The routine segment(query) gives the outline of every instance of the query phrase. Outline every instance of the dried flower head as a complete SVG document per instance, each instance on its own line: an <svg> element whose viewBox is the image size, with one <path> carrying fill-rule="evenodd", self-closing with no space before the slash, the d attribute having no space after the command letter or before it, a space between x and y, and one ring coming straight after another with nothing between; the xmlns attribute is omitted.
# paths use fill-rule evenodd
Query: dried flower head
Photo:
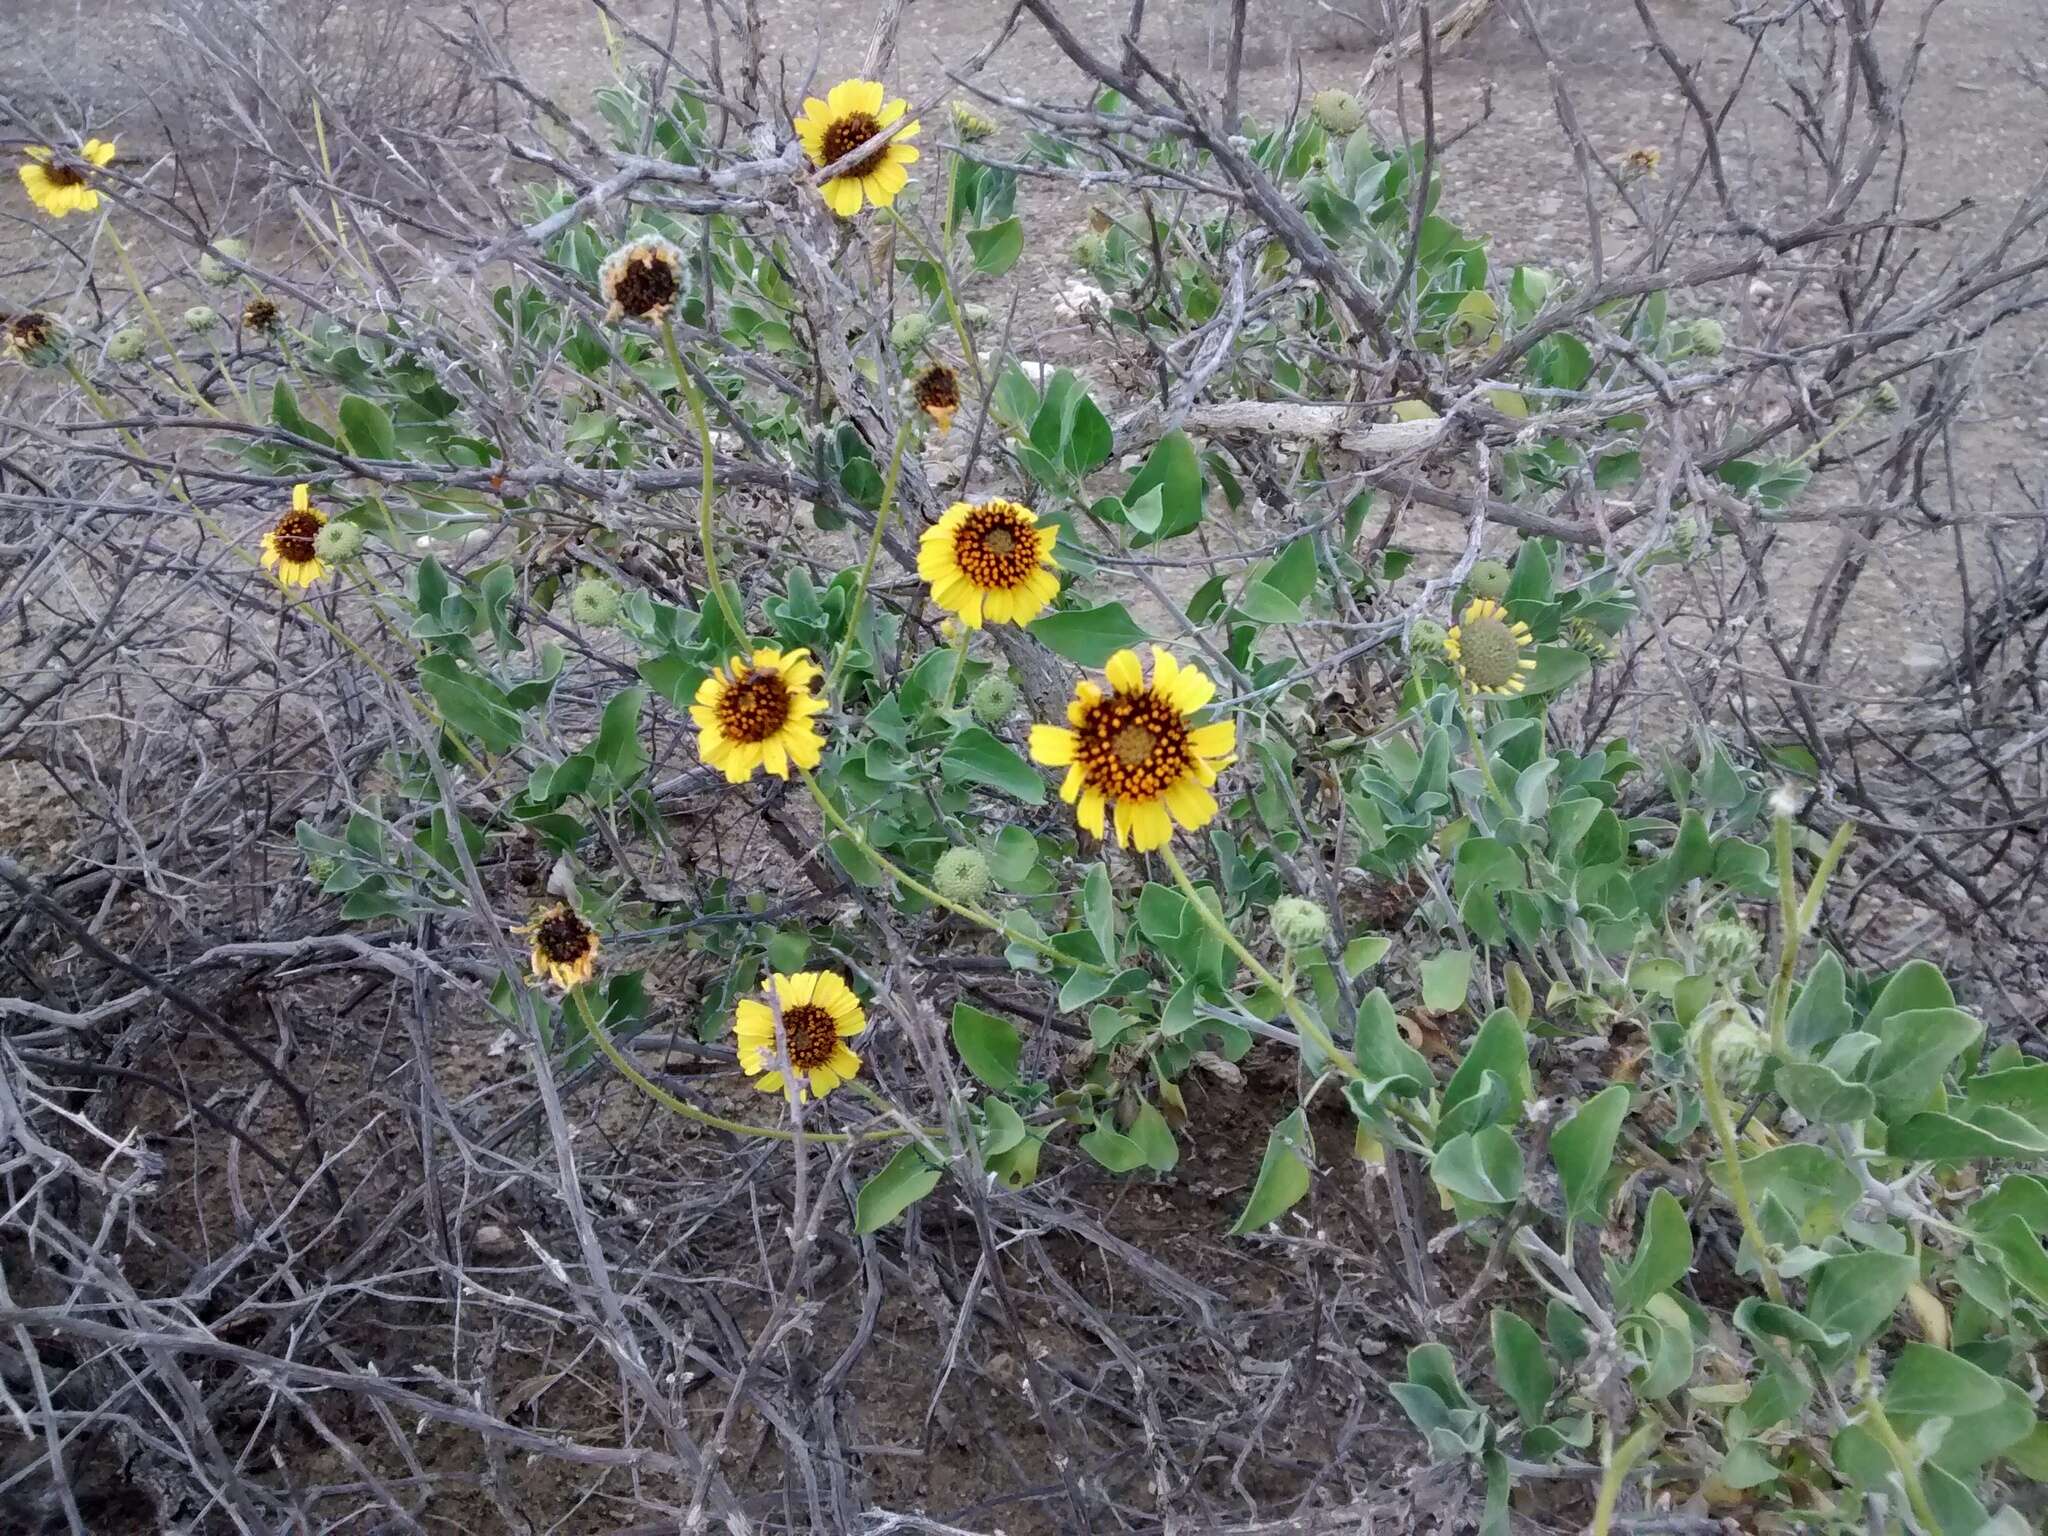
<svg viewBox="0 0 2048 1536"><path fill-rule="evenodd" d="M245 305L242 316L244 328L260 333L267 334L278 328L280 313L276 304L267 297L259 295L250 299Z"/></svg>
<svg viewBox="0 0 2048 1536"><path fill-rule="evenodd" d="M513 930L531 939L530 963L534 977L569 989L592 979L601 942L597 931L566 903L558 903L537 916L531 923Z"/></svg>
<svg viewBox="0 0 2048 1536"><path fill-rule="evenodd" d="M918 408L931 418L941 435L948 431L961 402L957 372L945 362L934 362L918 376L913 385L913 398Z"/></svg>
<svg viewBox="0 0 2048 1536"><path fill-rule="evenodd" d="M15 315L6 325L6 351L31 368L53 366L63 360L66 347L63 329L55 318L44 312L32 311Z"/></svg>
<svg viewBox="0 0 2048 1536"><path fill-rule="evenodd" d="M658 324L682 293L683 253L669 241L659 236L645 236L615 250L603 263L599 273L600 293L608 305L606 319L609 324L628 317Z"/></svg>

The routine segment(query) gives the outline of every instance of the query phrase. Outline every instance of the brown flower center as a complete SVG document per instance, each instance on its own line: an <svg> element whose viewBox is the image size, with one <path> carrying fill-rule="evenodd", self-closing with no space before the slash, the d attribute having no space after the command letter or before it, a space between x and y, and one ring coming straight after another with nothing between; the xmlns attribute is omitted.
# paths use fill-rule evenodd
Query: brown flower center
<svg viewBox="0 0 2048 1536"><path fill-rule="evenodd" d="M273 528L273 543L282 560L297 563L308 563L316 558L316 539L326 520L321 515L310 510L292 510L281 517Z"/></svg>
<svg viewBox="0 0 2048 1536"><path fill-rule="evenodd" d="M16 316L10 324L11 339L15 347L24 352L40 349L51 341L53 334L53 326L48 316L39 312L27 312Z"/></svg>
<svg viewBox="0 0 2048 1536"><path fill-rule="evenodd" d="M827 1063L834 1054L838 1038L834 1019L828 1010L814 1002L785 1007L781 1015L790 1064L797 1071L807 1073Z"/></svg>
<svg viewBox="0 0 2048 1536"><path fill-rule="evenodd" d="M826 128L823 138L824 165L830 166L871 140L882 131L879 122L868 113L856 112L837 119ZM866 176L879 168L886 158L886 145L843 169L839 175L858 178Z"/></svg>
<svg viewBox="0 0 2048 1536"><path fill-rule="evenodd" d="M714 713L722 735L731 741L750 744L766 741L780 731L790 718L793 703L789 686L779 672L749 671L740 674L723 690L714 707Z"/></svg>
<svg viewBox="0 0 2048 1536"><path fill-rule="evenodd" d="M70 188L83 185L87 179L84 173L76 167L54 161L45 164L45 174L49 182L58 188Z"/></svg>
<svg viewBox="0 0 2048 1536"><path fill-rule="evenodd" d="M929 412L952 411L959 407L960 399L957 374L950 366L940 363L927 368L915 382L913 393L916 405Z"/></svg>
<svg viewBox="0 0 2048 1536"><path fill-rule="evenodd" d="M1079 725L1077 756L1086 784L1112 798L1142 800L1156 798L1186 775L1194 760L1184 716L1171 702L1148 690L1144 693L1111 695L1095 703Z"/></svg>
<svg viewBox="0 0 2048 1536"><path fill-rule="evenodd" d="M540 923L535 931L535 946L550 962L558 964L573 964L589 953L595 933L576 913L563 910L551 914Z"/></svg>
<svg viewBox="0 0 2048 1536"><path fill-rule="evenodd" d="M1025 585L1039 565L1039 538L1035 528L1024 516L1023 509L1004 501L994 501L975 507L954 532L954 560L973 585L983 590L1012 590Z"/></svg>
<svg viewBox="0 0 2048 1536"><path fill-rule="evenodd" d="M625 314L636 318L657 317L676 301L679 291L678 275L672 263L654 251L635 252L624 264L614 288L614 300Z"/></svg>
<svg viewBox="0 0 2048 1536"><path fill-rule="evenodd" d="M244 323L248 328L265 332L276 324L279 314L276 304L267 298L259 297L249 301L244 310Z"/></svg>

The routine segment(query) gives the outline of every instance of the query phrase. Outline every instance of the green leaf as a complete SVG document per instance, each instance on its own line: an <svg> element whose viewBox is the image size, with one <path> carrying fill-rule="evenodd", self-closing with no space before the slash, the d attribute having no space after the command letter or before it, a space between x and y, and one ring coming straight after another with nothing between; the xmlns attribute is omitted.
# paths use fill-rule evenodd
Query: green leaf
<svg viewBox="0 0 2048 1536"><path fill-rule="evenodd" d="M1002 828L989 855L990 866L996 880L1006 887L1014 887L1028 878L1039 863L1039 847L1036 839L1028 829L1013 824Z"/></svg>
<svg viewBox="0 0 2048 1536"><path fill-rule="evenodd" d="M1664 1293L1690 1270L1693 1251L1692 1237L1682 1204L1666 1189L1660 1189L1652 1196L1633 1260L1610 1278L1616 1308L1625 1313L1642 1310L1652 1298Z"/></svg>
<svg viewBox="0 0 2048 1536"><path fill-rule="evenodd" d="M1171 1129L1160 1110L1150 1103L1145 1103L1140 1108L1126 1134L1142 1151L1146 1164L1158 1172L1170 1171L1178 1161L1178 1148Z"/></svg>
<svg viewBox="0 0 2048 1536"><path fill-rule="evenodd" d="M1796 1055L1815 1056L1851 1027L1854 1021L1846 996L1846 979L1842 964L1832 951L1823 951L1811 968L1787 1017L1787 1041L1789 1049Z"/></svg>
<svg viewBox="0 0 2048 1536"><path fill-rule="evenodd" d="M1521 1193L1524 1169L1521 1149L1509 1133L1497 1125L1452 1137L1431 1159L1430 1169L1433 1180L1450 1193L1481 1203L1498 1205L1512 1202Z"/></svg>
<svg viewBox="0 0 2048 1536"><path fill-rule="evenodd" d="M1825 1330L1802 1314L1790 1308L1752 1296L1740 1303L1732 1316L1737 1328L1755 1338L1778 1338L1823 1349L1835 1348L1845 1341L1846 1335Z"/></svg>
<svg viewBox="0 0 2048 1536"><path fill-rule="evenodd" d="M1604 1219L1600 1198L1611 1165L1614 1146L1630 1103L1631 1091L1625 1084L1614 1084L1602 1090L1553 1131L1550 1141L1550 1154L1558 1170L1569 1214L1576 1220L1598 1223Z"/></svg>
<svg viewBox="0 0 2048 1536"><path fill-rule="evenodd" d="M1539 643L1534 649L1535 670L1526 674L1526 687L1521 697L1535 697L1557 692L1571 685L1589 673L1592 668L1591 658L1583 652L1564 646Z"/></svg>
<svg viewBox="0 0 2048 1536"><path fill-rule="evenodd" d="M1861 1027L1867 1033L1881 1036L1883 1023L1904 1012L1953 1007L1953 994L1940 970L1926 961L1915 960L1909 962L1891 975L1869 1011Z"/></svg>
<svg viewBox="0 0 2048 1536"><path fill-rule="evenodd" d="M1302 1198L1310 1187L1309 1159L1313 1154L1313 1145L1304 1110L1298 1108L1272 1129L1256 1181L1246 1204L1230 1231L1232 1235L1242 1235L1260 1230L1274 1222Z"/></svg>
<svg viewBox="0 0 2048 1536"><path fill-rule="evenodd" d="M1469 987L1474 955L1468 950L1445 950L1423 960L1420 965L1424 1006L1434 1013L1448 1013L1464 1006Z"/></svg>
<svg viewBox="0 0 2048 1536"><path fill-rule="evenodd" d="M1116 955L1113 893L1107 864L1097 862L1091 866L1082 886L1082 905L1085 918L1103 961L1111 961Z"/></svg>
<svg viewBox="0 0 2048 1536"><path fill-rule="evenodd" d="M1147 632L1140 627L1123 604L1114 602L1087 609L1067 610L1046 615L1027 626L1035 638L1062 657L1085 667L1101 667L1115 651L1138 645L1148 638Z"/></svg>
<svg viewBox="0 0 2048 1536"><path fill-rule="evenodd" d="M352 450L360 458L380 460L397 460L400 456L391 418L382 406L359 396L350 395L343 398L338 409L338 418Z"/></svg>
<svg viewBox="0 0 2048 1536"><path fill-rule="evenodd" d="M856 1198L856 1232L863 1235L871 1234L890 1224L914 1203L931 1192L942 1178L942 1170L930 1165L916 1146L904 1146L886 1165L863 1184Z"/></svg>
<svg viewBox="0 0 2048 1536"><path fill-rule="evenodd" d="M1007 1092L1015 1088L1019 1080L1018 1066L1021 1054L1021 1040L1015 1028L1007 1020L985 1012L964 1002L956 1002L952 1016L951 1031L955 1046L963 1062L979 1081L998 1092Z"/></svg>
<svg viewBox="0 0 2048 1536"><path fill-rule="evenodd" d="M1440 1120L1476 1094L1486 1073L1494 1073L1506 1089L1497 1119L1499 1123L1511 1126L1519 1122L1531 1088L1527 1038L1519 1020L1507 1009L1496 1009L1484 1022L1468 1046L1465 1057L1444 1089Z"/></svg>
<svg viewBox="0 0 2048 1536"><path fill-rule="evenodd" d="M1115 1130L1104 1122L1098 1121L1094 1129L1078 1138L1078 1145L1104 1168L1115 1173L1127 1173L1147 1164L1146 1153L1137 1141Z"/></svg>
<svg viewBox="0 0 2048 1536"><path fill-rule="evenodd" d="M2048 1154L2048 1136L2028 1121L1997 1106L1983 1106L1971 1111L1968 1120L1943 1112L1922 1112L1890 1130L1886 1148L1888 1155L1902 1159L1951 1162L1982 1158L2037 1159Z"/></svg>
<svg viewBox="0 0 2048 1536"><path fill-rule="evenodd" d="M1493 1310L1491 1325L1495 1377L1502 1389L1515 1403L1524 1426L1541 1425L1544 1409L1555 1387L1555 1377L1536 1329L1518 1315L1504 1309Z"/></svg>
<svg viewBox="0 0 2048 1536"><path fill-rule="evenodd" d="M1956 1354L1924 1343L1906 1343L1892 1366L1882 1399L1887 1413L1907 1417L1944 1417L1955 1419L1995 1408L2004 1396L2000 1381Z"/></svg>
<svg viewBox="0 0 2048 1536"><path fill-rule="evenodd" d="M616 695L607 705L603 714L593 756L609 770L615 782L622 787L632 783L649 762L639 739L639 721L648 690L631 687Z"/></svg>
<svg viewBox="0 0 2048 1536"><path fill-rule="evenodd" d="M1794 1109L1813 1122L1847 1124L1862 1120L1875 1111L1875 1096L1867 1086L1847 1082L1830 1068L1819 1063L1795 1062L1780 1067L1771 1083Z"/></svg>
<svg viewBox="0 0 2048 1536"><path fill-rule="evenodd" d="M1883 1019L1875 1031L1881 1039L1868 1064L1865 1080L1888 1115L1920 1109L1931 1100L1950 1064L1982 1035L1982 1027L1975 1019L1953 1007L1935 1007L1894 1013Z"/></svg>
<svg viewBox="0 0 2048 1536"><path fill-rule="evenodd" d="M1161 438L1132 480L1123 498L1127 506L1157 486L1163 510L1163 521L1157 531L1133 541L1136 545L1153 544L1189 531L1199 524L1203 515L1204 482L1198 455L1189 437L1176 430Z"/></svg>
<svg viewBox="0 0 2048 1536"><path fill-rule="evenodd" d="M1379 963L1392 948L1392 940L1384 935L1366 935L1353 940L1345 946L1341 959L1347 977L1354 979L1366 970Z"/></svg>
<svg viewBox="0 0 2048 1536"><path fill-rule="evenodd" d="M523 738L523 723L519 715L504 703L504 695L485 679L464 672L455 657L438 653L424 656L418 664L421 681L450 726L479 740L491 752L507 752Z"/></svg>
<svg viewBox="0 0 2048 1536"><path fill-rule="evenodd" d="M1028 804L1043 804L1046 793L1045 782L1039 771L1015 750L979 726L969 726L958 734L941 758L941 773L950 783L971 782L998 789Z"/></svg>
<svg viewBox="0 0 2048 1536"><path fill-rule="evenodd" d="M1910 1256L1867 1251L1832 1257L1820 1265L1810 1285L1805 1315L1822 1330L1845 1336L1846 1343L1819 1352L1823 1364L1831 1369L1879 1331L1900 1304L1917 1275L1917 1262Z"/></svg>
<svg viewBox="0 0 2048 1536"><path fill-rule="evenodd" d="M976 270L990 276L998 276L1010 269L1021 256L1024 246L1023 228L1019 219L1011 217L987 229L969 231L967 236Z"/></svg>

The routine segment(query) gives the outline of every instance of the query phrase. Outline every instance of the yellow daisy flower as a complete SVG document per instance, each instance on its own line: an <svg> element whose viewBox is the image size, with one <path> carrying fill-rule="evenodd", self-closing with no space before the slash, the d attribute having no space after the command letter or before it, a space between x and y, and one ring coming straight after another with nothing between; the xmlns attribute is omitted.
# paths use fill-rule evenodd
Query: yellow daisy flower
<svg viewBox="0 0 2048 1536"><path fill-rule="evenodd" d="M1522 693L1527 685L1527 675L1536 669L1534 657L1524 652L1533 649L1533 635L1527 624L1511 619L1502 604L1490 598L1477 598L1466 607L1459 623L1448 630L1444 644L1447 656L1456 664L1462 684L1473 694L1506 697Z"/></svg>
<svg viewBox="0 0 2048 1536"><path fill-rule="evenodd" d="M1105 806L1112 801L1118 842L1147 852L1167 845L1175 824L1193 831L1216 816L1219 805L1208 788L1233 760L1237 728L1232 720L1194 726L1190 718L1213 698L1217 686L1197 665L1182 665L1164 648L1153 646L1153 675L1148 686L1138 657L1127 649L1114 654L1104 669L1111 693L1083 679L1067 712L1072 729L1042 724L1032 726L1029 752L1038 763L1068 768L1061 792L1064 801L1076 804L1079 823L1100 839L1104 834Z"/></svg>
<svg viewBox="0 0 2048 1536"><path fill-rule="evenodd" d="M56 151L46 146L31 146L26 151L29 160L19 168L19 177L33 203L53 218L62 218L75 211L90 212L97 210L101 195L90 183L90 170L107 166L116 154L114 142L91 138L78 153Z"/></svg>
<svg viewBox="0 0 2048 1536"><path fill-rule="evenodd" d="M786 1090L776 1035L776 1014L779 1009L784 1045L798 1097L822 1096L857 1074L862 1060L844 1043L867 1028L864 1010L843 977L833 972L775 973L770 979L776 1006L754 999L741 1000L736 1010L735 1041L740 1066L764 1093Z"/></svg>
<svg viewBox="0 0 2048 1536"><path fill-rule="evenodd" d="M593 976L600 945L599 933L566 903L558 903L514 932L531 937L530 969L537 980L554 982L566 990L589 981Z"/></svg>
<svg viewBox="0 0 2048 1536"><path fill-rule="evenodd" d="M931 418L941 435L948 432L961 402L957 372L944 362L936 362L920 374L913 384L913 398L917 406Z"/></svg>
<svg viewBox="0 0 2048 1536"><path fill-rule="evenodd" d="M920 539L918 567L920 576L931 585L934 602L958 616L970 628L981 628L985 622L1025 624L1040 614L1061 590L1052 553L1058 528L1038 525L1034 511L1017 503L996 499L981 503L955 502Z"/></svg>
<svg viewBox="0 0 2048 1536"><path fill-rule="evenodd" d="M812 164L821 168L835 164L896 124L908 109L903 99L884 101L885 89L879 82L852 79L833 87L825 101L806 97L803 114L794 119L794 127ZM845 218L859 213L864 201L882 209L888 207L908 183L907 166L919 159L919 149L907 142L921 131L921 123L913 119L877 150L856 160L822 184L821 193L834 212Z"/></svg>
<svg viewBox="0 0 2048 1536"><path fill-rule="evenodd" d="M309 485L301 483L294 486L292 509L280 517L263 539L261 564L267 569L273 568L284 587L309 587L327 573L327 566L318 556L316 542L327 518L310 504Z"/></svg>
<svg viewBox="0 0 2048 1536"><path fill-rule="evenodd" d="M807 770L818 766L824 742L812 718L826 709L826 701L812 692L810 684L823 674L804 648L786 652L759 648L749 659L734 655L727 668L713 673L700 685L690 712L700 731L700 758L708 765L721 769L732 784L746 782L758 768L787 780L791 764Z"/></svg>

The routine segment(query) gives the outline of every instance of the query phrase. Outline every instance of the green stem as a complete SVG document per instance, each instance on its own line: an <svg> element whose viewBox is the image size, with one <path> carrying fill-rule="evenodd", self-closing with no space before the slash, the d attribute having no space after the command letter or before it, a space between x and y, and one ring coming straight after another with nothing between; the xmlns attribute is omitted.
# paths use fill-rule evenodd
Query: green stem
<svg viewBox="0 0 2048 1536"><path fill-rule="evenodd" d="M1660 1432L1660 1426L1653 1418L1641 1425L1608 1455L1592 1521L1589 1527L1590 1536L1606 1536L1611 1528L1620 1492L1629 1474Z"/></svg>
<svg viewBox="0 0 2048 1536"><path fill-rule="evenodd" d="M956 620L960 629L954 645L954 663L950 673L941 710L951 710L967 658L970 636L970 632L965 624Z"/></svg>
<svg viewBox="0 0 2048 1536"><path fill-rule="evenodd" d="M1819 861L1803 899L1798 897L1794 867L1790 817L1781 815L1775 819L1774 838L1779 869L1780 949L1769 1005L1769 1038L1773 1055L1783 1056L1787 1047L1785 1038L1794 970L1800 948L1817 919L1824 892L1854 832L1854 823L1844 821L1838 828Z"/></svg>
<svg viewBox="0 0 2048 1536"><path fill-rule="evenodd" d="M1345 1078L1359 1078L1364 1074L1323 1025L1294 995L1290 984L1273 974L1240 942L1220 915L1203 899L1168 842L1156 851L1188 901L1204 922L1258 979L1280 996L1289 1015L1303 1035L1311 1040Z"/></svg>
<svg viewBox="0 0 2048 1536"><path fill-rule="evenodd" d="M1699 1025L1698 1065L1708 1113L1723 1152L1727 1182L1745 1234L1754 1250L1765 1287L1773 1303L1784 1304L1785 1295L1754 1212L1742 1171L1735 1122L1717 1073L1713 1053L1717 1034L1733 1015L1724 1009Z"/></svg>
<svg viewBox="0 0 2048 1536"><path fill-rule="evenodd" d="M700 485L699 537L710 589L741 651L747 649L747 632L724 587L717 559L712 528L715 490L714 445L703 398L689 370L684 366L669 317L665 313L660 323L665 349L698 434L701 466Z"/></svg>
<svg viewBox="0 0 2048 1536"><path fill-rule="evenodd" d="M1463 707L1476 761L1485 788L1490 796L1500 807L1507 818L1512 821L1517 813L1500 788L1491 768L1489 754L1483 737L1483 722L1477 700L1469 693L1463 695Z"/></svg>
<svg viewBox="0 0 2048 1536"><path fill-rule="evenodd" d="M1031 935L1012 930L998 918L981 909L953 901L907 873L875 849L864 834L833 805L811 772L798 765L797 770L828 823L853 842L863 854L898 882L930 902L1003 937L1007 942L1024 945L1062 966L1076 967L1108 975L1109 968L1067 955Z"/></svg>
<svg viewBox="0 0 2048 1536"><path fill-rule="evenodd" d="M800 1139L794 1131L730 1119L699 1109L652 1082L626 1057L592 1015L581 986L570 993L588 1035L622 1076L669 1111L701 1124L739 1135L790 1142ZM915 1133L898 1126L859 1133L803 1132L803 1140L837 1144L886 1140Z"/></svg>
<svg viewBox="0 0 2048 1536"><path fill-rule="evenodd" d="M951 280L948 257L952 243L952 222L953 188L949 178L948 208L943 237L946 255L934 252L913 224L890 212L890 217L895 227L903 231L931 265L938 276L949 319L962 351L965 364L977 394L985 393L985 385L978 358ZM950 176L957 177L957 156Z"/></svg>
<svg viewBox="0 0 2048 1536"><path fill-rule="evenodd" d="M891 512L903 455L912 425L912 413L905 413L899 426L884 483L883 494L859 575L855 598L839 648L826 683L826 693L830 693L844 669L864 613L870 581L878 553Z"/></svg>
<svg viewBox="0 0 2048 1536"><path fill-rule="evenodd" d="M1863 1415L1865 1425L1888 1454L1899 1474L1917 1525L1931 1536L1941 1536L1941 1527L1927 1498L1914 1456L1890 1422L1871 1384L1869 1355L1859 1355L1856 1376L1858 1387L1865 1392Z"/></svg>

